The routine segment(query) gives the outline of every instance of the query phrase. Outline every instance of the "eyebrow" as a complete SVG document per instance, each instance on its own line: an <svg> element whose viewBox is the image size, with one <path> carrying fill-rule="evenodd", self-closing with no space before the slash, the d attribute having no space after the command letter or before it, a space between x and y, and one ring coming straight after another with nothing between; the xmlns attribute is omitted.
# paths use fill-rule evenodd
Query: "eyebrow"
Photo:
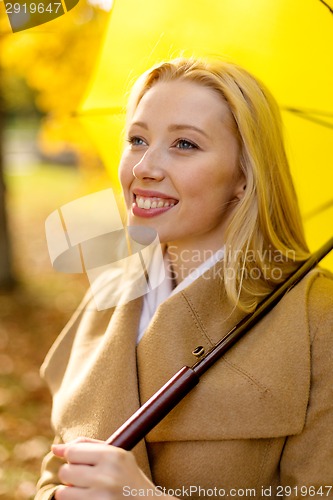
<svg viewBox="0 0 333 500"><path fill-rule="evenodd" d="M139 126L147 130L148 130L148 126L147 124L143 122L137 121L138 122L134 122L130 124L130 127L135 126Z"/></svg>
<svg viewBox="0 0 333 500"><path fill-rule="evenodd" d="M169 131L173 131L178 130L188 129L196 131L208 138L208 136L206 132L202 129L193 125L187 124L177 124L173 125L170 125L168 128Z"/></svg>
<svg viewBox="0 0 333 500"><path fill-rule="evenodd" d="M173 124L175 125L171 125L168 127L168 131L174 131L188 129L196 131L208 138L208 134L202 129L193 125L187 124ZM134 122L130 125L133 126L139 126L147 130L148 130L148 126L145 122L137 121L139 122Z"/></svg>

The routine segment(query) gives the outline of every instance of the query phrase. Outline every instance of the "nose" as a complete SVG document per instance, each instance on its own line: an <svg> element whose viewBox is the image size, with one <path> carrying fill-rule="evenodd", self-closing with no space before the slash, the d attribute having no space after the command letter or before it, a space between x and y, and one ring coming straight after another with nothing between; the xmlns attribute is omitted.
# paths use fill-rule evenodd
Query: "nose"
<svg viewBox="0 0 333 500"><path fill-rule="evenodd" d="M162 154L157 148L153 150L151 149L146 151L138 163L134 166L132 171L135 178L142 180L151 180L160 181L164 179L165 175L164 170L162 166Z"/></svg>

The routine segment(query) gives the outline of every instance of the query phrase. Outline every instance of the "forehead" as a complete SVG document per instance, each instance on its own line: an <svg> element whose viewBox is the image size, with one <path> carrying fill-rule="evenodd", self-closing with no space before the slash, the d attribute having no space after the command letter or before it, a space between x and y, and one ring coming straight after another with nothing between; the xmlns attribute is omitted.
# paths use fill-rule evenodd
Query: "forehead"
<svg viewBox="0 0 333 500"><path fill-rule="evenodd" d="M163 114L163 118L173 120L180 116L195 120L201 119L203 121L208 119L212 120L216 120L220 123L230 123L233 119L228 104L218 91L203 84L194 81L182 80L175 80L173 81L160 81L154 84L143 96L136 107L133 118L138 119L145 115L153 115L159 111L159 114Z"/></svg>

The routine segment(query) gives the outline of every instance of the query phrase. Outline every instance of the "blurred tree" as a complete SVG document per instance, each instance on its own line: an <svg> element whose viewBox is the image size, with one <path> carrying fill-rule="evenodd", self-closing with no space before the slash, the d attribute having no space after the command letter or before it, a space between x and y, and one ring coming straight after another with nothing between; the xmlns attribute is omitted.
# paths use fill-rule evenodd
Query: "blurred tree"
<svg viewBox="0 0 333 500"><path fill-rule="evenodd" d="M3 153L2 146L3 142L2 139L4 124L4 119L5 115L4 110L4 103L1 90L2 86L0 83L0 289L5 289L14 285L15 281L12 269L10 246L6 212L6 199L5 195L6 191L3 173ZM1 73L1 67L0 70L0 82L2 82ZM1 37L0 39L0 45L1 43Z"/></svg>
<svg viewBox="0 0 333 500"><path fill-rule="evenodd" d="M64 15L50 22L31 29L6 36L2 45L1 63L6 90L4 96L6 109L12 113L17 113L31 108L31 98L37 108L44 116L40 132L40 147L46 154L56 154L68 149L75 150L81 161L88 157L90 162L97 155L85 132L71 114L77 107L85 91L98 54L111 4L102 3L100 4L90 3L86 0L80 0L76 7Z"/></svg>
<svg viewBox="0 0 333 500"><path fill-rule="evenodd" d="M12 34L4 8L4 2L0 3L0 166L0 287L7 287L15 282L12 269L5 196L6 192L3 171L3 132L6 121L9 117L18 119L36 114L36 110L44 117L40 133L40 148L47 154L58 153L68 150L75 151L81 164L99 164L95 150L77 119L74 123L71 113L77 108L85 90L96 59L112 3L110 0L99 3L94 1L80 0L77 6L66 14L55 20L35 28Z"/></svg>

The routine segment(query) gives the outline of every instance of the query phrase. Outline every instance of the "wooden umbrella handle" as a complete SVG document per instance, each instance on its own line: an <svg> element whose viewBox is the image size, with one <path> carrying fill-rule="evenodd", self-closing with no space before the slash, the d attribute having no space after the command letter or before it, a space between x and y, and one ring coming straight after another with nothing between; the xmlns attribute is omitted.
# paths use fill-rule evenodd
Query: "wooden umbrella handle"
<svg viewBox="0 0 333 500"><path fill-rule="evenodd" d="M199 381L199 377L191 368L184 366L140 408L111 436L107 439L106 443L112 445L122 448L126 450L130 450L173 409Z"/></svg>
<svg viewBox="0 0 333 500"><path fill-rule="evenodd" d="M333 236L328 242L301 264L297 270L262 302L253 313L249 314L235 326L195 364L191 367L184 366L116 431L109 439L105 442L129 451L170 412L198 383L201 375L207 371L213 364L266 314L277 304L279 300L331 251L333 247Z"/></svg>

